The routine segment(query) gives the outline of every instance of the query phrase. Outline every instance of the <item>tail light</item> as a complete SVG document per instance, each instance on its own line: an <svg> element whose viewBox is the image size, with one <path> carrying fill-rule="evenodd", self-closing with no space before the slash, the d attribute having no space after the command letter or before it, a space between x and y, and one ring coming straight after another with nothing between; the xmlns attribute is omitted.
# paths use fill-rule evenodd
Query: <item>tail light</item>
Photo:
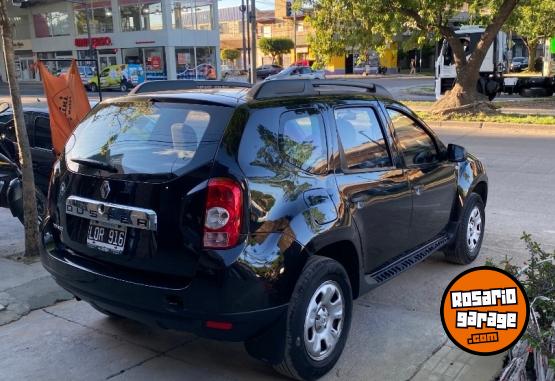
<svg viewBox="0 0 555 381"><path fill-rule="evenodd" d="M209 180L206 204L204 229L203 236L203 244L204 248L219 249L223 249L232 247L236 245L239 239L242 219L242 206L243 200L241 187L238 183L230 179L224 178L216 178Z"/></svg>

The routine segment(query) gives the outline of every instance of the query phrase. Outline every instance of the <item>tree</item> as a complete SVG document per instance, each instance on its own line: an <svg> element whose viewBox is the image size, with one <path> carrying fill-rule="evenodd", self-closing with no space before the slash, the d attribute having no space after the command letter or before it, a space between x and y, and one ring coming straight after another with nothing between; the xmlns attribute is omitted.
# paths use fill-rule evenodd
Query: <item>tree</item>
<svg viewBox="0 0 555 381"><path fill-rule="evenodd" d="M272 63L275 63L275 58L291 51L294 47L294 43L291 39L285 38L268 38L262 37L259 42L259 46L263 53L272 57Z"/></svg>
<svg viewBox="0 0 555 381"><path fill-rule="evenodd" d="M528 0L517 8L508 21L507 29L511 30L521 36L527 48L529 57L528 70L535 71L536 51L539 44L543 39L548 38L555 35L555 1L551 0Z"/></svg>
<svg viewBox="0 0 555 381"><path fill-rule="evenodd" d="M382 47L389 42L395 41L400 36L410 34L411 38L421 43L427 39L444 37L452 48L457 77L453 89L433 105L432 111L443 113L462 111L490 111L491 107L477 89L480 67L488 50L502 26L520 0L428 0L424 1L410 0L346 0L342 1L328 0L315 0L313 13L309 20L315 31L311 45L316 55L330 56L353 49L365 51L371 48ZM485 31L471 55L467 58L462 42L455 33L451 25L454 16L459 13L463 6L468 6L471 12L475 13L486 26Z"/></svg>
<svg viewBox="0 0 555 381"><path fill-rule="evenodd" d="M37 223L38 219L35 195L35 186L29 141L25 126L19 84L16 76L15 57L13 45L13 35L11 22L7 13L7 7L6 0L0 0L0 27L3 46L4 59L6 64L7 78L11 96L13 112L19 155L20 166L22 171L23 191L24 220L25 232L25 251L24 256L39 255L38 227Z"/></svg>
<svg viewBox="0 0 555 381"><path fill-rule="evenodd" d="M236 49L223 49L221 52L221 58L224 60L232 61L233 62L240 57L240 52Z"/></svg>

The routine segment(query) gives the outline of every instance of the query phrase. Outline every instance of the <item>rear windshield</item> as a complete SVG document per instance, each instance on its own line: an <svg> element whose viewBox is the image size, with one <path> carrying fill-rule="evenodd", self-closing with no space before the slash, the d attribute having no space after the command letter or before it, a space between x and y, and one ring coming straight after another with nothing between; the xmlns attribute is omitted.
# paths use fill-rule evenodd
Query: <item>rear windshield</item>
<svg viewBox="0 0 555 381"><path fill-rule="evenodd" d="M89 171L93 168L78 167L71 159L84 159L107 164L115 169L114 176L134 174L155 175L179 175L189 170L204 164L213 159L224 130L228 123L233 111L232 107L187 103L156 102L148 100L100 104L80 123L66 145L66 161L71 170Z"/></svg>

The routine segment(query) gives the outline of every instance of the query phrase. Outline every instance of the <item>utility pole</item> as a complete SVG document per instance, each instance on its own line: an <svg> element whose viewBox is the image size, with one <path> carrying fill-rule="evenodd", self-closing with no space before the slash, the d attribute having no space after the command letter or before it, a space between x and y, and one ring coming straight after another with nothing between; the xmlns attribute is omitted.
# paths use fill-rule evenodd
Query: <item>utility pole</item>
<svg viewBox="0 0 555 381"><path fill-rule="evenodd" d="M250 45L251 47L250 30L250 15L249 0L246 0L246 34L247 42L246 47L247 65L248 77L248 81L251 82L251 56L250 51L251 53Z"/></svg>
<svg viewBox="0 0 555 381"><path fill-rule="evenodd" d="M292 10L293 14L293 21L294 41L294 46L293 63L291 64L296 64L297 60L297 33L296 20L296 16L297 14L296 9L294 9Z"/></svg>
<svg viewBox="0 0 555 381"><path fill-rule="evenodd" d="M250 16L251 30L251 44L252 42L251 51L251 66L250 70L251 74L251 82L254 84L256 81L256 49L257 41L256 36L257 32L256 9L255 0L251 0L251 12Z"/></svg>
<svg viewBox="0 0 555 381"><path fill-rule="evenodd" d="M242 14L242 45L242 54L243 70L247 70L247 57L246 46L245 25L245 10L246 12L245 0L242 0L241 3L240 10Z"/></svg>

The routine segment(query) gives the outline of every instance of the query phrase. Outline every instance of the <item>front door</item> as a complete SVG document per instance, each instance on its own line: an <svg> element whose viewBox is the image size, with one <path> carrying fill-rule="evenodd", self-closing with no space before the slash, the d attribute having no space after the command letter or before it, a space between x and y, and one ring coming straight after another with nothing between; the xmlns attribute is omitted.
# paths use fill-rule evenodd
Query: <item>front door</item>
<svg viewBox="0 0 555 381"><path fill-rule="evenodd" d="M410 240L414 248L438 236L447 227L457 190L457 180L455 164L445 160L440 152L445 149L432 133L412 115L402 109L392 107L387 110L393 126L396 138L406 166L408 178L411 186L413 197L413 211Z"/></svg>
<svg viewBox="0 0 555 381"><path fill-rule="evenodd" d="M397 165L398 158L392 155L391 144L391 137L386 127L386 122L376 108L372 105L345 107L335 109L334 114L339 145L340 169L336 171L336 180L344 205L350 209L352 217L361 238L361 244L364 251L365 271L369 273L409 249L409 232L412 203L409 185L403 169Z"/></svg>

